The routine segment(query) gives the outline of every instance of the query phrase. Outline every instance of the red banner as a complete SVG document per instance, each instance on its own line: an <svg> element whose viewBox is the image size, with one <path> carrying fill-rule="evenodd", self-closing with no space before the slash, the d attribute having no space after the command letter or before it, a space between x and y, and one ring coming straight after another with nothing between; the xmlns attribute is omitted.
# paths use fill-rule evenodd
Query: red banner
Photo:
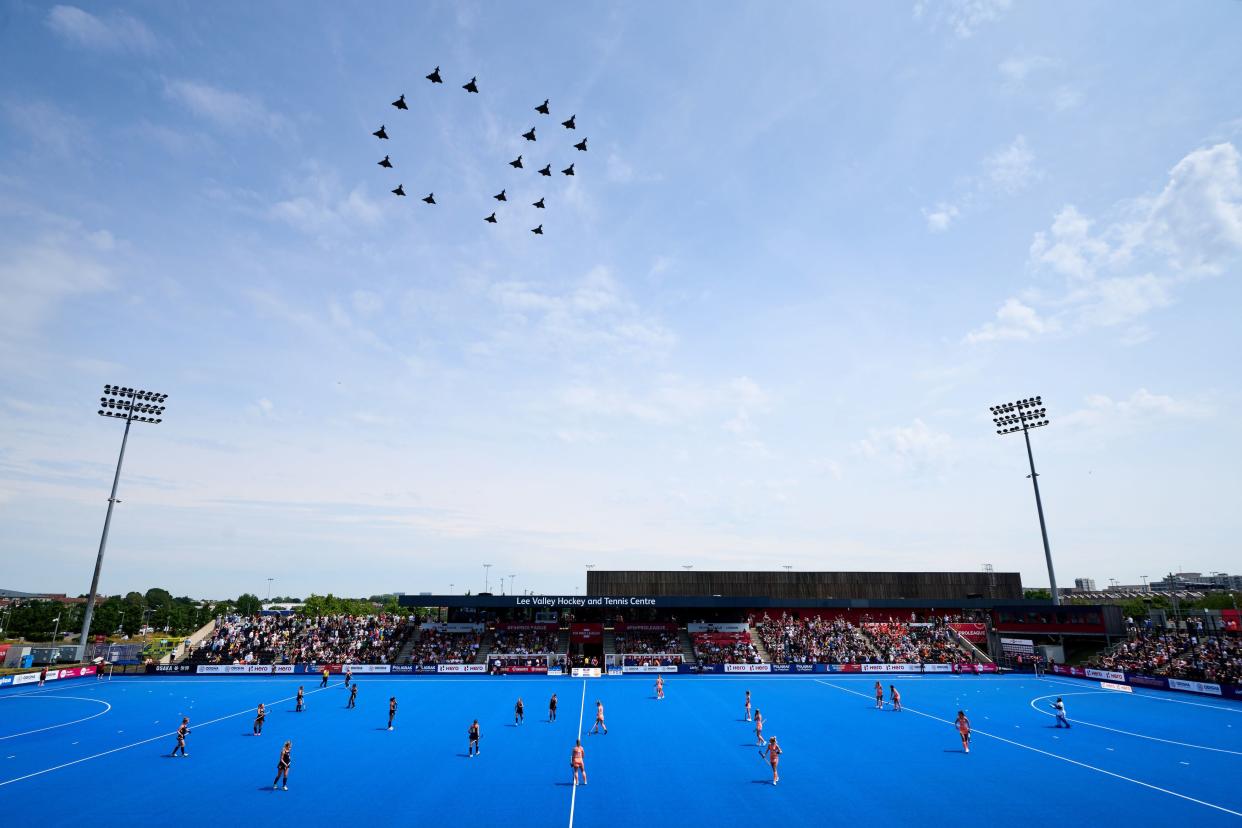
<svg viewBox="0 0 1242 828"><path fill-rule="evenodd" d="M603 624L593 623L575 623L571 625L570 636L571 643L597 643L602 642L603 628Z"/></svg>
<svg viewBox="0 0 1242 828"><path fill-rule="evenodd" d="M1225 609L1221 611L1221 618L1222 626L1227 630L1237 632L1242 628L1242 618L1238 609Z"/></svg>
<svg viewBox="0 0 1242 828"><path fill-rule="evenodd" d="M971 623L963 622L961 623L950 623L949 627L959 633L964 639L973 644L980 644L986 642L986 626L982 623Z"/></svg>
<svg viewBox="0 0 1242 828"><path fill-rule="evenodd" d="M498 622L495 626L496 631L529 631L554 632L559 629L558 623L516 623Z"/></svg>
<svg viewBox="0 0 1242 828"><path fill-rule="evenodd" d="M674 623L633 623L617 622L614 628L616 633L623 633L627 631L638 632L674 632L678 629L678 625Z"/></svg>

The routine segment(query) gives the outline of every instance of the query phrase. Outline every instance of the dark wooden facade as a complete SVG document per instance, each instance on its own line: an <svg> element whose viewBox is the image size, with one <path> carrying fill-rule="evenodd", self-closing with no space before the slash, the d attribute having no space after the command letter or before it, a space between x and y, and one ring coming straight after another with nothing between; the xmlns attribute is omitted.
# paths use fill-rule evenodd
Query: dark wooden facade
<svg viewBox="0 0 1242 828"><path fill-rule="evenodd" d="M759 596L783 600L868 599L874 600L903 599L950 601L972 598L1011 600L1024 597L1020 574L999 572L784 572L762 571L594 571L587 573L587 594L593 596L618 596L622 595L732 597Z"/></svg>

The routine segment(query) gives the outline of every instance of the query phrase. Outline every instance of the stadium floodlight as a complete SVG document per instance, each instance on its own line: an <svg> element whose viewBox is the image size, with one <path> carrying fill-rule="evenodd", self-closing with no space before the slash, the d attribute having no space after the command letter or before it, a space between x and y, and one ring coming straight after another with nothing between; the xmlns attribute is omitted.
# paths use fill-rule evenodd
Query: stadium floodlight
<svg viewBox="0 0 1242 828"><path fill-rule="evenodd" d="M490 592L490 568L494 565L486 562L483 566L485 570L485 587L484 592Z"/></svg>
<svg viewBox="0 0 1242 828"><path fill-rule="evenodd" d="M1030 429L1047 426L1049 422L1041 397L1037 396L990 407L998 436L1021 431L1024 436L1030 469L1029 477L1032 481L1041 533L1050 582L1050 590L1053 605L1059 606L1060 602L1044 517L1041 498L1029 435Z"/></svg>
<svg viewBox="0 0 1242 828"><path fill-rule="evenodd" d="M125 420L125 426L93 575L85 609L80 640L80 660L86 661L86 650L97 595L97 591L114 505L120 501L116 498L122 465L131 424L135 422L150 424L158 424L162 422L167 394L141 389L105 384L97 412L100 416Z"/></svg>

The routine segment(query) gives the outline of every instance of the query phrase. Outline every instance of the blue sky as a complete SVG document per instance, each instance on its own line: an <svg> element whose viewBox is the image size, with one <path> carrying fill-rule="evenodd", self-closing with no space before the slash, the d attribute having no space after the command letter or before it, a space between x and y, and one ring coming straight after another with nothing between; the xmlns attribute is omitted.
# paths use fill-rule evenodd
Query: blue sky
<svg viewBox="0 0 1242 828"><path fill-rule="evenodd" d="M573 592L584 568L978 569L985 563L1048 583L1020 437L994 435L988 405L1040 393L1053 423L1033 434L1059 582L1239 568L1239 324L1242 229L1240 4L1025 3L990 0L902 3L473 4L42 4L7 0L0 10L0 521L5 588L78 592L87 589L121 428L93 413L103 383L150 387L170 394L164 424L134 429L101 588L106 593L161 584L179 594L279 593L480 590L487 562L519 591ZM495 226L482 223L501 187L511 196ZM544 160L577 176L536 176ZM445 85L422 79L439 64ZM576 113L575 133L555 125ZM409 112L387 105L404 92ZM476 75L480 95L459 89Z"/></svg>

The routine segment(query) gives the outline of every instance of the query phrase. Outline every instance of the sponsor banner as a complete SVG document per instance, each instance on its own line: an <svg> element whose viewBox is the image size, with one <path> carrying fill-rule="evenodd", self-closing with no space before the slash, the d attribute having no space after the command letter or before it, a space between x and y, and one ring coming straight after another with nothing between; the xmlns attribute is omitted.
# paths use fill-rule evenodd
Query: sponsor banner
<svg viewBox="0 0 1242 828"><path fill-rule="evenodd" d="M437 673L460 674L486 674L486 665L478 664L440 664L437 668Z"/></svg>
<svg viewBox="0 0 1242 828"><path fill-rule="evenodd" d="M352 671L355 674L386 674L391 672L392 665L383 664L377 665L353 664L355 665L344 665L341 670L342 673L347 669Z"/></svg>
<svg viewBox="0 0 1242 828"><path fill-rule="evenodd" d="M767 673L771 672L771 664L724 664L724 672L729 673Z"/></svg>
<svg viewBox="0 0 1242 828"><path fill-rule="evenodd" d="M295 665L288 664L286 665L273 665L272 670L273 674L291 674L295 673L296 669Z"/></svg>
<svg viewBox="0 0 1242 828"><path fill-rule="evenodd" d="M39 682L39 673L26 673L13 676L13 683L15 686Z"/></svg>
<svg viewBox="0 0 1242 828"><path fill-rule="evenodd" d="M1140 674L1126 673L1126 679L1131 685L1167 690L1168 688L1168 682L1166 678L1148 676Z"/></svg>
<svg viewBox="0 0 1242 828"><path fill-rule="evenodd" d="M795 663L790 665L793 673L807 673L824 672L824 665L820 665L807 663Z"/></svg>
<svg viewBox="0 0 1242 828"><path fill-rule="evenodd" d="M206 675L215 675L226 674L230 675L261 674L270 674L274 671L272 665L197 665L195 673Z"/></svg>
<svg viewBox="0 0 1242 828"><path fill-rule="evenodd" d="M875 672L921 672L921 665L917 663L901 663L897 664L860 664L862 672L872 673Z"/></svg>
<svg viewBox="0 0 1242 828"><path fill-rule="evenodd" d="M187 664L156 664L152 665L147 665L146 672L151 673L188 673L193 671L193 665Z"/></svg>
<svg viewBox="0 0 1242 828"><path fill-rule="evenodd" d="M1125 677L1124 673L1115 671L1106 671L1087 668L1085 672L1086 677L1098 680L1102 680L1114 682L1125 682Z"/></svg>
<svg viewBox="0 0 1242 828"><path fill-rule="evenodd" d="M689 633L736 633L747 632L749 629L749 625L745 623L691 623L686 625Z"/></svg>
<svg viewBox="0 0 1242 828"><path fill-rule="evenodd" d="M987 639L986 632L986 625L982 623L950 623L948 626L959 634L967 641L973 644L985 643Z"/></svg>
<svg viewBox="0 0 1242 828"><path fill-rule="evenodd" d="M688 673L692 674L705 673L724 673L723 665L719 664L702 664L692 665L683 663L678 665L678 673Z"/></svg>
<svg viewBox="0 0 1242 828"><path fill-rule="evenodd" d="M931 673L951 673L953 669L953 664L930 663L924 665L924 672Z"/></svg>
<svg viewBox="0 0 1242 828"><path fill-rule="evenodd" d="M1172 689L1218 696L1223 696L1220 684L1184 680L1171 678L1168 681L1169 687Z"/></svg>
<svg viewBox="0 0 1242 828"><path fill-rule="evenodd" d="M408 674L416 672L416 665L392 665L391 672L395 674Z"/></svg>
<svg viewBox="0 0 1242 828"><path fill-rule="evenodd" d="M1106 681L1101 681L1099 686L1103 689L1128 693L1132 693L1133 689L1129 686L1124 684L1118 684Z"/></svg>
<svg viewBox="0 0 1242 828"><path fill-rule="evenodd" d="M506 673L523 674L545 674L548 672L546 665L538 666L515 665L502 668L502 672Z"/></svg>
<svg viewBox="0 0 1242 828"><path fill-rule="evenodd" d="M561 667L557 666L558 667L552 667L548 669L547 674L550 676L563 676L563 671Z"/></svg>
<svg viewBox="0 0 1242 828"><path fill-rule="evenodd" d="M785 663L772 663L770 666L772 673L790 673L792 665Z"/></svg>
<svg viewBox="0 0 1242 828"><path fill-rule="evenodd" d="M496 631L530 631L553 632L559 629L558 623L515 623L499 622L495 625Z"/></svg>
<svg viewBox="0 0 1242 828"><path fill-rule="evenodd" d="M662 666L664 665L646 666L631 666L623 665L619 671L622 673L676 673L678 670L676 665Z"/></svg>
<svg viewBox="0 0 1242 828"><path fill-rule="evenodd" d="M10 686L13 682L13 677L9 675L0 676L0 687Z"/></svg>
<svg viewBox="0 0 1242 828"><path fill-rule="evenodd" d="M0 662L3 661L11 645L7 644L0 644Z"/></svg>
<svg viewBox="0 0 1242 828"><path fill-rule="evenodd" d="M577 678L598 678L602 675L600 667L574 667L570 669L572 677Z"/></svg>
<svg viewBox="0 0 1242 828"><path fill-rule="evenodd" d="M616 633L635 632L675 632L678 628L676 623L633 623L617 622L614 627Z"/></svg>

